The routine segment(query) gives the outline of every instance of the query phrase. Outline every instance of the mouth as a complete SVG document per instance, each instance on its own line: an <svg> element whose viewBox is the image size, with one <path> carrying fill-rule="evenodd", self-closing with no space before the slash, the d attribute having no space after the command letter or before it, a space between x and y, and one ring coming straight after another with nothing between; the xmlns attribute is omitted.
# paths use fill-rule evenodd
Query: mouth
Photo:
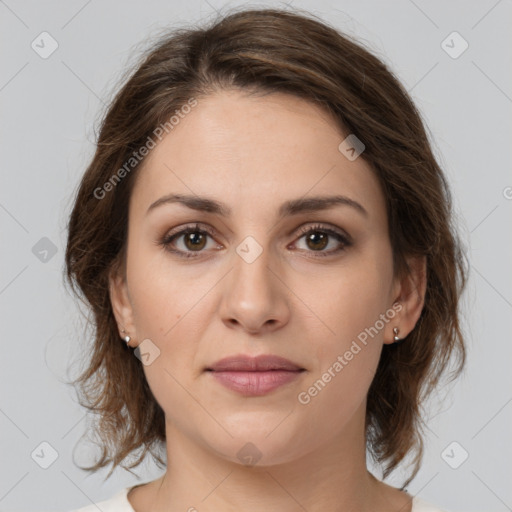
<svg viewBox="0 0 512 512"><path fill-rule="evenodd" d="M297 379L306 369L291 361L278 356L268 355L262 355L255 357L240 355L225 358L206 368L205 371L211 373L214 379L224 386L245 396L261 396Z"/></svg>

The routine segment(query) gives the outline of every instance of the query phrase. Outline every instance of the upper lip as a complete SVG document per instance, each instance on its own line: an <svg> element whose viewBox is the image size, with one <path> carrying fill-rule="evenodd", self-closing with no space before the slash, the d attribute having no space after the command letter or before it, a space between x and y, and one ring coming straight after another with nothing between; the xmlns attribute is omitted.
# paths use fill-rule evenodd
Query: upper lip
<svg viewBox="0 0 512 512"><path fill-rule="evenodd" d="M212 365L207 367L206 370L215 371L266 371L275 370L298 371L304 370L305 369L289 360L279 356L271 355L260 355L255 357L241 354L224 358L218 361Z"/></svg>

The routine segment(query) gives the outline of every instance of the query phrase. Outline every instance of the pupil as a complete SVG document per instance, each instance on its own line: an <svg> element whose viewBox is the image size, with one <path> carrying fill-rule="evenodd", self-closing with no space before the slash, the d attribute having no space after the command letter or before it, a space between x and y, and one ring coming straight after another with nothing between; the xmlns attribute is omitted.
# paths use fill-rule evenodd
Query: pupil
<svg viewBox="0 0 512 512"><path fill-rule="evenodd" d="M186 240L192 245L192 248L201 248L204 244L204 240L200 240L203 236L202 234L195 232L197 233L189 233ZM203 244L200 243L203 242Z"/></svg>
<svg viewBox="0 0 512 512"><path fill-rule="evenodd" d="M313 243L313 248L319 249L323 249L326 246L327 242L327 235L322 233L313 233L309 235L308 240ZM321 245L315 245L319 243ZM317 239L316 241L314 240Z"/></svg>

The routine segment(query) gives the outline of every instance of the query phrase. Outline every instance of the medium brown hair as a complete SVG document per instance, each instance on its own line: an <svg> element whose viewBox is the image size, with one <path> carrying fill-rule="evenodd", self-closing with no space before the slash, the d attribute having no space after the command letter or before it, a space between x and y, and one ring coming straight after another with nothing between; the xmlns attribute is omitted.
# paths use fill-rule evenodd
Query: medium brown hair
<svg viewBox="0 0 512 512"><path fill-rule="evenodd" d="M140 162L135 165L105 193L97 193L133 156L173 114L193 98L201 98L215 91L234 89L266 93L285 92L322 106L346 133L354 134L366 145L362 157L372 166L385 196L395 273L408 272L405 258L409 255L425 255L427 263L427 285L424 306L418 322L403 344L385 345L367 398L366 425L367 448L375 461L384 466L384 478L412 453L414 466L406 485L416 476L423 454L422 427L422 403L445 375L450 362L455 361L452 380L462 371L466 356L459 318L459 300L466 281L466 265L453 222L450 194L445 177L433 154L421 116L402 85L382 61L358 43L307 12L272 9L234 11L199 28L184 28L167 33L153 45L111 102L102 121L96 151L79 185L70 219L65 259L67 280L78 295L83 297L93 315L94 339L86 369L75 381L81 392L80 403L97 416L93 432L99 436L102 455L94 465L84 468L93 471L112 463L110 475L117 464L127 469L141 464L148 450L159 464L165 464L155 449L165 445L165 416L147 384L142 363L120 339L109 296L109 272L125 260L129 199ZM144 450L133 464L127 467L122 462L136 450Z"/></svg>

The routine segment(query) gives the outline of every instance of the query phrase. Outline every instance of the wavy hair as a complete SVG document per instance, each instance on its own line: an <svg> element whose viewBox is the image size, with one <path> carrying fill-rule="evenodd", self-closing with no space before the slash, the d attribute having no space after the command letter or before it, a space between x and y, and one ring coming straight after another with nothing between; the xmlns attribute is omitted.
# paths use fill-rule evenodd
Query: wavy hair
<svg viewBox="0 0 512 512"><path fill-rule="evenodd" d="M248 9L229 13L200 27L174 29L153 43L109 104L102 119L94 155L79 184L69 221L65 260L67 281L91 311L94 336L85 371L73 382L80 391L80 404L93 412L96 419L92 431L99 437L102 454L94 465L84 468L91 472L112 463L111 472L136 450L144 450L130 467L140 465L148 450L159 464L165 465L157 450L165 444L165 416L147 384L141 362L120 339L109 296L109 272L125 260L129 198L143 158L126 171L126 163L171 116L190 101L220 90L238 89L266 93L282 91L322 106L346 133L353 133L366 144L363 157L375 172L385 196L395 273L408 272L405 258L409 255L425 255L427 263L427 287L422 315L405 343L385 345L367 398L366 421L367 449L375 461L384 467L384 479L410 454L415 464L406 485L417 475L423 455L422 403L435 388L453 360L456 364L450 375L454 379L464 368L466 354L460 321L459 300L466 281L467 266L455 228L449 187L431 148L422 118L402 84L379 58L361 44L306 11L270 9ZM123 165L126 173L107 193L98 193Z"/></svg>

